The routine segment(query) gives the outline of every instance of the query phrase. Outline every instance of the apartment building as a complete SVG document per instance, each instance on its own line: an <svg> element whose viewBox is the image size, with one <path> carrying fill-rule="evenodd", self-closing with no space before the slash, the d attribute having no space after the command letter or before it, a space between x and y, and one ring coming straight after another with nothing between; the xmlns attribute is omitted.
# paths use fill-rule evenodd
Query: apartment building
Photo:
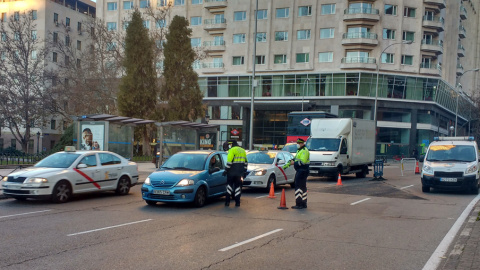
<svg viewBox="0 0 480 270"><path fill-rule="evenodd" d="M257 145L270 146L285 144L287 128L287 114L292 111L323 111L335 113L342 117L372 118L377 110L378 128L378 154L395 155L406 155L438 135L468 135L471 121L479 117L469 97L478 89L478 72L473 70L479 67L478 16L479 0L387 0L334 1L328 0L258 0L258 12L255 12L257 0L97 0L97 15L110 25L119 25L128 18L133 6L142 10L149 6L163 8L169 3L173 4L169 19L178 14L187 18L193 31L191 39L192 45L204 49L208 54L207 58L195 64L211 123L221 124L221 142L235 134L244 144L248 142L251 97L254 69L256 83L254 101L253 143ZM150 27L168 27L167 22L144 22ZM378 100L378 110L374 108ZM451 131L452 125L458 129Z"/></svg>
<svg viewBox="0 0 480 270"><path fill-rule="evenodd" d="M90 18L95 17L96 11L95 7L96 3L88 0L0 0L0 18L4 23L12 16L16 16L21 13L33 11L33 16L36 21L36 36L41 40L46 40L53 37L56 33L59 42L71 42L74 44L79 44L86 43L87 35L83 34L84 29L83 22ZM65 126L65 122L63 118L59 116L51 116L43 125L32 129L32 134L36 134L29 144L29 153L35 153L50 150L60 138ZM11 147L20 150L20 145L15 138L10 132L8 128L2 127L0 138L0 149ZM45 65L56 66L53 62L62 61L66 57L57 52L53 51L47 57ZM65 33L69 33L67 40ZM60 40L60 37L66 40Z"/></svg>

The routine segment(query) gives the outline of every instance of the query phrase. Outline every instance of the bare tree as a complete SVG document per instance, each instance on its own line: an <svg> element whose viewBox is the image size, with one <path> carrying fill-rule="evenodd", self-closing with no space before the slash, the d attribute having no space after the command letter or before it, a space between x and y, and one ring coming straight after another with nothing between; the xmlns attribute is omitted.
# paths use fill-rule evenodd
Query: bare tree
<svg viewBox="0 0 480 270"><path fill-rule="evenodd" d="M44 40L40 39L37 35L35 20L32 17L32 12L16 13L10 17L8 21L0 23L0 31L1 35L0 44L0 114L14 137L19 141L23 151L28 152L28 142L34 136L31 132L31 128L35 126L39 126L44 116L50 113L50 105L51 100L48 93L51 85L51 79L56 75L48 68L46 57L49 52L48 47L45 46Z"/></svg>

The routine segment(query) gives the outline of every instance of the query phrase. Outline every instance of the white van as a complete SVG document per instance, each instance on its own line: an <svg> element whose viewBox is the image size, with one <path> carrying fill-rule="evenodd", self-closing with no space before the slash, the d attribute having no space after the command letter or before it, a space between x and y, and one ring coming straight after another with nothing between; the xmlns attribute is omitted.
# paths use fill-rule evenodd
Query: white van
<svg viewBox="0 0 480 270"><path fill-rule="evenodd" d="M429 192L431 188L455 190L467 190L474 194L479 194L479 160L478 147L473 137L435 137L433 142L430 144L425 156L421 174L422 192Z"/></svg>

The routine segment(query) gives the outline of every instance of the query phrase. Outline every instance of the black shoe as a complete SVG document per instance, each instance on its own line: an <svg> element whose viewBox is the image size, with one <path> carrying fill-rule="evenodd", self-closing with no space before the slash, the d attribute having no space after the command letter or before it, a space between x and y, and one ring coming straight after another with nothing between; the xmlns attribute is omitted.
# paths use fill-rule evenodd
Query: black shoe
<svg viewBox="0 0 480 270"><path fill-rule="evenodd" d="M226 201L225 206L228 207L230 203L228 201L227 203Z"/></svg>
<svg viewBox="0 0 480 270"><path fill-rule="evenodd" d="M304 206L303 204L303 208L307 208L307 207L306 203Z"/></svg>
<svg viewBox="0 0 480 270"><path fill-rule="evenodd" d="M296 205L291 207L293 209L303 209L304 207L303 206L299 206Z"/></svg>
<svg viewBox="0 0 480 270"><path fill-rule="evenodd" d="M240 207L240 203L236 203L235 205L236 207Z"/></svg>

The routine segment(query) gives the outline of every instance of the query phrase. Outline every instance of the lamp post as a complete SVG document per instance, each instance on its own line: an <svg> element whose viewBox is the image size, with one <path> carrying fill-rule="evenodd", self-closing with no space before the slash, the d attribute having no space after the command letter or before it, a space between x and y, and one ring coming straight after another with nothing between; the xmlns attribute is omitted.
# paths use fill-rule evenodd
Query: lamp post
<svg viewBox="0 0 480 270"><path fill-rule="evenodd" d="M305 83L307 83L307 92L308 90L308 82L311 80L307 78L307 80L306 78L303 84L302 91L302 113L304 110L304 93Z"/></svg>
<svg viewBox="0 0 480 270"><path fill-rule="evenodd" d="M255 78L256 55L256 53L257 33L258 11L258 0L256 0L255 17L255 24L254 39L253 60L252 80L251 101L250 121L249 136L249 150L253 150L253 129L254 101L255 89L257 85Z"/></svg>
<svg viewBox="0 0 480 270"><path fill-rule="evenodd" d="M40 133L38 130L37 135L37 156L39 153L39 148L40 140L39 142L40 138Z"/></svg>
<svg viewBox="0 0 480 270"><path fill-rule="evenodd" d="M396 43L392 43L382 50L378 59L376 63L376 81L375 94L374 111L374 115L375 135L374 155L376 155L377 145L377 136L378 138L377 129L377 120L378 100L378 95L379 75L379 64L381 60L381 58L384 52L390 47L394 45L401 44L411 44L414 42L410 40L408 41L404 41Z"/></svg>
<svg viewBox="0 0 480 270"><path fill-rule="evenodd" d="M457 87L456 105L455 122L455 138L457 135L457 130L458 112L459 99L460 91L460 80L465 73L473 71L478 72L480 69L478 68L474 68L476 69L471 69L464 72L460 75L457 78L457 84L456 89Z"/></svg>

